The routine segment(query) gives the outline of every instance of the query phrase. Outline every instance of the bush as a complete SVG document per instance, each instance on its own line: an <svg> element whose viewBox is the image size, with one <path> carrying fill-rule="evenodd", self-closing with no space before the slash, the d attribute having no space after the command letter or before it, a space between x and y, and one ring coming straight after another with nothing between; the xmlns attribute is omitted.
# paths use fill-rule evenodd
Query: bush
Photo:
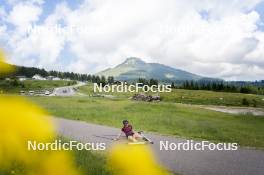
<svg viewBox="0 0 264 175"><path fill-rule="evenodd" d="M257 107L257 102L254 98L253 101L253 107Z"/></svg>
<svg viewBox="0 0 264 175"><path fill-rule="evenodd" d="M240 92L241 93L246 93L246 94L250 93L250 88L248 87L241 87Z"/></svg>
<svg viewBox="0 0 264 175"><path fill-rule="evenodd" d="M247 106L249 106L249 101L245 98L243 98L242 101L242 105Z"/></svg>
<svg viewBox="0 0 264 175"><path fill-rule="evenodd" d="M19 83L17 79L15 79L9 83L11 84L11 85L15 87L19 86Z"/></svg>

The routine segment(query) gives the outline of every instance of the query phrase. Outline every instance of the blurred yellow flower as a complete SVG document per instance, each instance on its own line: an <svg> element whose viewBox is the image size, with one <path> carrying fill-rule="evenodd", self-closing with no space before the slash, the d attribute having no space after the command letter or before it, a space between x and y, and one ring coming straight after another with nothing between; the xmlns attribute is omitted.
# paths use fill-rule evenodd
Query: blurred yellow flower
<svg viewBox="0 0 264 175"><path fill-rule="evenodd" d="M13 72L15 69L12 65L5 63L5 58L3 50L0 49L0 75L7 74Z"/></svg>
<svg viewBox="0 0 264 175"><path fill-rule="evenodd" d="M79 174L73 163L74 162L69 154L63 151L29 151L27 143L29 141L33 141L45 143L53 141L55 138L55 133L53 124L47 113L42 110L42 109L21 97L17 97L9 95L0 95L0 170L0 174L40 175L75 175ZM0 51L0 76L5 73L9 73L14 70L12 67L4 62L4 56L2 51Z"/></svg>
<svg viewBox="0 0 264 175"><path fill-rule="evenodd" d="M1 110L0 121L0 127L2 132L0 132L0 166L9 162L8 160L20 160L24 162L31 161L28 157L29 153L27 150L27 140L35 140L44 142L49 140L54 137L52 125L47 116L41 109L22 98L10 96L0 96L0 106Z"/></svg>
<svg viewBox="0 0 264 175"><path fill-rule="evenodd" d="M149 148L145 145L131 145L119 144L121 145L116 145L110 150L109 155L109 168L113 170L114 174L119 175L166 175L168 171L166 171L159 166Z"/></svg>
<svg viewBox="0 0 264 175"><path fill-rule="evenodd" d="M47 117L47 114L39 108L28 101L19 97L7 96L0 96L0 106L1 110L0 121L0 126L1 130L0 135L0 171L14 171L14 163L18 164L23 167L23 173L18 173L21 174L56 175L60 174L67 175L77 175L78 173L73 164L73 161L67 152L59 151L28 151L27 142L31 140L44 143L46 142L50 142L55 139L54 130L51 119Z"/></svg>

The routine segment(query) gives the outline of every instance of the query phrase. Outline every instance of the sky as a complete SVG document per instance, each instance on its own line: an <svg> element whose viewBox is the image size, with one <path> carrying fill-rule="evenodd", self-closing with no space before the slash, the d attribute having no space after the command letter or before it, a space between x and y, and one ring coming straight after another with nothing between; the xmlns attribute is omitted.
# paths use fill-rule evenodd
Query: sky
<svg viewBox="0 0 264 175"><path fill-rule="evenodd" d="M128 57L138 57L147 62L161 63L176 68L185 70L203 76L221 78L227 80L248 80L252 81L264 79L264 0L162 0L78 0L74 1L68 0L0 0L0 47L7 53L9 62L14 64L44 68L50 70L70 71L82 73L94 73L121 63Z"/></svg>

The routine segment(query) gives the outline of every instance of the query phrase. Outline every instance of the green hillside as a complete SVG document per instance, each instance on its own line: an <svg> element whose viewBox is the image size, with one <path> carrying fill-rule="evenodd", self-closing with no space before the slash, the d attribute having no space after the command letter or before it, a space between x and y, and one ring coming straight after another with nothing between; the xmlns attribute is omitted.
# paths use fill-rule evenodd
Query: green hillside
<svg viewBox="0 0 264 175"><path fill-rule="evenodd" d="M199 80L204 78L206 78L186 71L174 68L162 64L154 63L147 63L138 58L133 57L129 58L128 58L122 63L113 68L110 68L98 73L97 74L97 75L109 77L107 76L114 76L116 80L134 80L140 78L150 79L152 78L160 80L168 80L172 81L179 80Z"/></svg>

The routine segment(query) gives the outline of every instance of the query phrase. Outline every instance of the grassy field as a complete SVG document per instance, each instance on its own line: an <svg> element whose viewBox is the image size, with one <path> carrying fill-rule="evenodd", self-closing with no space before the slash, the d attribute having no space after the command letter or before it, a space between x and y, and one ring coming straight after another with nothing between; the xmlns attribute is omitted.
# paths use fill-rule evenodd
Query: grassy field
<svg viewBox="0 0 264 175"><path fill-rule="evenodd" d="M107 152L100 152L84 150L79 150L75 149L67 152L73 160L73 164L74 166L81 175L117 175L112 167L108 166L108 161ZM29 171L27 166L24 164L17 162L13 162L12 167L6 168L0 167L0 175L4 175L25 174ZM60 139L64 142L69 142L67 141L71 140L63 137L59 137L56 139ZM175 172L167 171L168 175L177 175ZM36 168L38 167L33 167Z"/></svg>
<svg viewBox="0 0 264 175"><path fill-rule="evenodd" d="M201 90L191 90L177 89L173 89L173 91L169 93L161 93L159 94L164 102L172 102L188 104L210 105L236 106L248 106L242 104L243 99L246 99L251 107L263 107L264 109L264 96L251 94L231 93L221 92L217 92ZM94 94L93 90L93 86L94 85L90 84L89 85L80 87L80 92L88 95L92 95ZM105 94L109 94L115 96L119 98L127 98L131 97L134 93L103 93Z"/></svg>
<svg viewBox="0 0 264 175"><path fill-rule="evenodd" d="M54 81L48 80L43 81L39 80L33 80L17 81L17 85L13 80L0 80L0 91L2 91L2 93L18 93L21 91L37 90L50 89L58 87L71 85L77 83L73 81L55 80Z"/></svg>
<svg viewBox="0 0 264 175"><path fill-rule="evenodd" d="M107 165L107 157L106 152L101 152L85 150L79 150L75 149L71 151L70 152L70 153L74 160L74 163L78 170L79 171L83 174L86 175L111 175L112 173L111 169ZM65 143L70 141L70 139L59 135L57 139L61 140Z"/></svg>
<svg viewBox="0 0 264 175"><path fill-rule="evenodd" d="M33 101L48 110L52 115L69 119L80 120L105 125L117 127L121 127L121 121L124 119L128 119L138 130L142 130L177 136L198 139L225 142L236 142L243 146L264 147L264 118L250 115L234 115L211 111L188 105L165 102L156 103L138 102L125 99L113 99L89 97L30 97Z"/></svg>
<svg viewBox="0 0 264 175"><path fill-rule="evenodd" d="M76 149L69 152L71 155L74 161L73 163L79 172L80 172L84 175L112 175L111 170L107 165L107 159L105 153L95 152L84 150L78 150ZM27 170L23 164L16 162L14 162L12 168L6 169L2 167L0 167L0 175L6 175L23 174L27 174ZM63 140L61 137L57 139L62 139L65 143L68 139L63 138Z"/></svg>
<svg viewBox="0 0 264 175"><path fill-rule="evenodd" d="M72 153L73 156L75 161L75 164L77 167L82 173L82 174L97 175L111 175L112 173L108 166L107 168L107 163L106 155L105 155L102 153L98 153L85 150L74 150Z"/></svg>

